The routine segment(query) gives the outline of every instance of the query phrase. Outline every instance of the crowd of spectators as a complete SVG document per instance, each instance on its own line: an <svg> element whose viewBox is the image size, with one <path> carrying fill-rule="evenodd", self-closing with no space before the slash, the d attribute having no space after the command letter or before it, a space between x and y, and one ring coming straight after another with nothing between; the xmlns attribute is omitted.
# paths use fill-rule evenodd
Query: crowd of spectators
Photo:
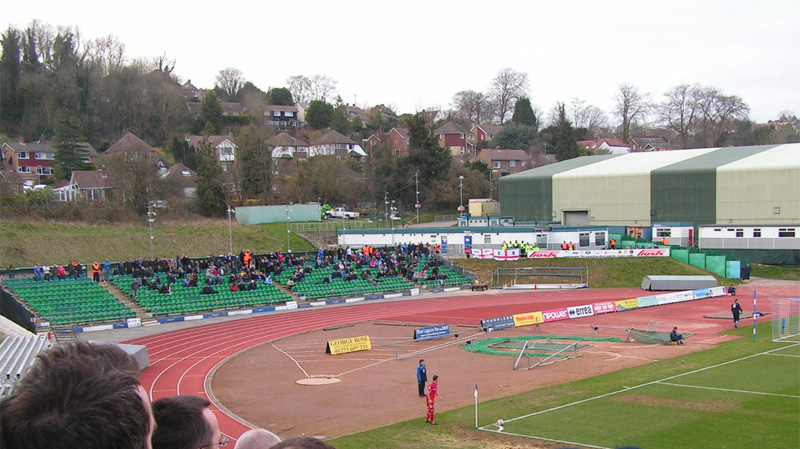
<svg viewBox="0 0 800 449"><path fill-rule="evenodd" d="M0 401L0 447L11 449L50 449L82 447L96 449L183 449L225 447L231 442L222 432L209 399L188 395L164 397L152 403L147 392L139 382L139 367L135 358L115 345L85 342L56 346L39 354L31 368L11 393ZM234 448L249 449L286 448L301 449L335 449L317 438L301 437L281 441L277 435L262 429L254 429L245 433Z"/></svg>
<svg viewBox="0 0 800 449"><path fill-rule="evenodd" d="M134 298L140 288L144 287L165 294L170 294L174 288L202 287L202 294L213 294L224 288L234 291L258 290L260 284L273 285L273 277L279 274L285 269L297 263L297 257L277 252L258 255L254 255L249 249L237 255L211 255L204 258L190 258L186 255L177 256L173 259L163 258L150 260L139 258L134 260L128 259L115 265L112 274L133 276L135 280L131 287L131 293Z"/></svg>
<svg viewBox="0 0 800 449"><path fill-rule="evenodd" d="M363 280L375 283L382 278L402 277L412 281L446 279L447 275L439 272L439 266L443 265L443 259L429 256L437 253L437 245L406 243L401 243L393 247L377 248L367 245L359 249L348 247L339 247L324 250L320 249L312 261L297 257L291 266L293 270L292 275L286 283L288 289L293 289L298 283L305 282L308 275L319 269L330 269L329 273L322 278L321 284L331 284L337 280L354 281Z"/></svg>
<svg viewBox="0 0 800 449"><path fill-rule="evenodd" d="M248 249L237 254L217 255L213 254L203 258L190 258L185 254L169 258L139 258L113 263L107 259L101 264L96 262L88 266L75 260L65 265L34 265L33 276L36 281L47 281L84 278L91 270L93 279L97 281L109 281L114 276L128 275L134 277L130 295L135 298L141 287L168 295L176 288L202 287L201 294L213 294L226 288L232 291L244 291L257 290L260 285L273 285L275 277L287 270L293 273L286 286L291 290L297 283L304 282L307 275L316 269L331 268L330 274L322 279L322 283L329 284L340 278L349 281L365 280L376 283L382 278L402 277L411 281L442 280L448 277L438 269L443 263L440 258L430 256L438 255L439 245L416 243L399 243L393 247L377 248L368 245L356 250L349 246L317 250L316 254L299 255L292 253L273 252L256 255Z"/></svg>

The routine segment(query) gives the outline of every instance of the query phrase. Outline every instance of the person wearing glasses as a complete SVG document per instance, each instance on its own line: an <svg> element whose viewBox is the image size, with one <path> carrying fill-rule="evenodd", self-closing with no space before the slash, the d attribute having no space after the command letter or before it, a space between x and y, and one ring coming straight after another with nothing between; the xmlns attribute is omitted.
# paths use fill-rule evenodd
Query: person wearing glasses
<svg viewBox="0 0 800 449"><path fill-rule="evenodd" d="M149 449L151 433L155 425L150 409L149 396L139 383L139 367L135 358L115 345L78 342L56 346L37 355L34 363L12 392L0 402L0 448L15 449L90 448L95 449Z"/></svg>
<svg viewBox="0 0 800 449"><path fill-rule="evenodd" d="M180 395L162 398L153 402L153 413L156 423L156 429L153 434L152 441L152 449L213 449L228 446L230 440L221 434L218 420L210 408L212 403L207 399L191 395Z"/></svg>

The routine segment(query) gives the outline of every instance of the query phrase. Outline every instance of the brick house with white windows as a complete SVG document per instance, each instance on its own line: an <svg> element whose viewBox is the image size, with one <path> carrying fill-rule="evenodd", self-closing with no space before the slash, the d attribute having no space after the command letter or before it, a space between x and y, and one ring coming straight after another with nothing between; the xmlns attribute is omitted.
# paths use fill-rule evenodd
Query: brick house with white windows
<svg viewBox="0 0 800 449"><path fill-rule="evenodd" d="M470 131L475 137L475 143L488 142L495 138L496 134L504 129L504 125L482 124L477 124L472 127Z"/></svg>
<svg viewBox="0 0 800 449"><path fill-rule="evenodd" d="M4 166L17 172L22 179L25 186L29 187L46 182L53 174L56 150L56 142L40 140L32 143L20 142L4 142L0 148ZM81 143L87 155L83 162L90 163L98 156L97 151L87 143Z"/></svg>
<svg viewBox="0 0 800 449"><path fill-rule="evenodd" d="M454 122L447 122L433 132L439 141L439 145L444 148L450 150L454 158L458 158L466 160L474 157L476 152L475 149L475 135L466 127Z"/></svg>
<svg viewBox="0 0 800 449"><path fill-rule="evenodd" d="M483 149L474 160L486 162L491 171L499 173L502 176L509 174L517 173L523 171L533 168L531 156L523 150L515 149Z"/></svg>
<svg viewBox="0 0 800 449"><path fill-rule="evenodd" d="M409 129L400 127L394 127L389 132L374 134L363 140L366 152L371 156L373 155L376 147L382 144L386 149L390 150L392 155L396 157L407 155L409 146Z"/></svg>

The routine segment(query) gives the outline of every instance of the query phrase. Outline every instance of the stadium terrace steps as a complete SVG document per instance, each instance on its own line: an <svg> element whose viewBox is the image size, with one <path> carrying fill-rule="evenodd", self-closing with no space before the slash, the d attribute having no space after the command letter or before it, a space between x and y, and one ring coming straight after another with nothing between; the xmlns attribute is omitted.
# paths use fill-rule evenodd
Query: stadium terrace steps
<svg viewBox="0 0 800 449"><path fill-rule="evenodd" d="M135 316L135 312L120 302L104 288L88 278L83 277L76 279L71 279L47 281L36 281L32 278L14 279L8 279L5 283L8 288L38 316L50 322L51 325L65 325L72 324L123 320Z"/></svg>

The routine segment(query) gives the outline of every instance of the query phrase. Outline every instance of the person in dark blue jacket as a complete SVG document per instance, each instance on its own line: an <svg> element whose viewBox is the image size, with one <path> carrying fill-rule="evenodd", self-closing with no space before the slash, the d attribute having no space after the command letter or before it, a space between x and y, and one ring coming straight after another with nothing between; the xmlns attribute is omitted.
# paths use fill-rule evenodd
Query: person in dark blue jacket
<svg viewBox="0 0 800 449"><path fill-rule="evenodd" d="M425 390L425 385L427 381L427 376L426 367L424 359L420 359L418 368L417 369L417 376L419 392L419 397L426 397Z"/></svg>

